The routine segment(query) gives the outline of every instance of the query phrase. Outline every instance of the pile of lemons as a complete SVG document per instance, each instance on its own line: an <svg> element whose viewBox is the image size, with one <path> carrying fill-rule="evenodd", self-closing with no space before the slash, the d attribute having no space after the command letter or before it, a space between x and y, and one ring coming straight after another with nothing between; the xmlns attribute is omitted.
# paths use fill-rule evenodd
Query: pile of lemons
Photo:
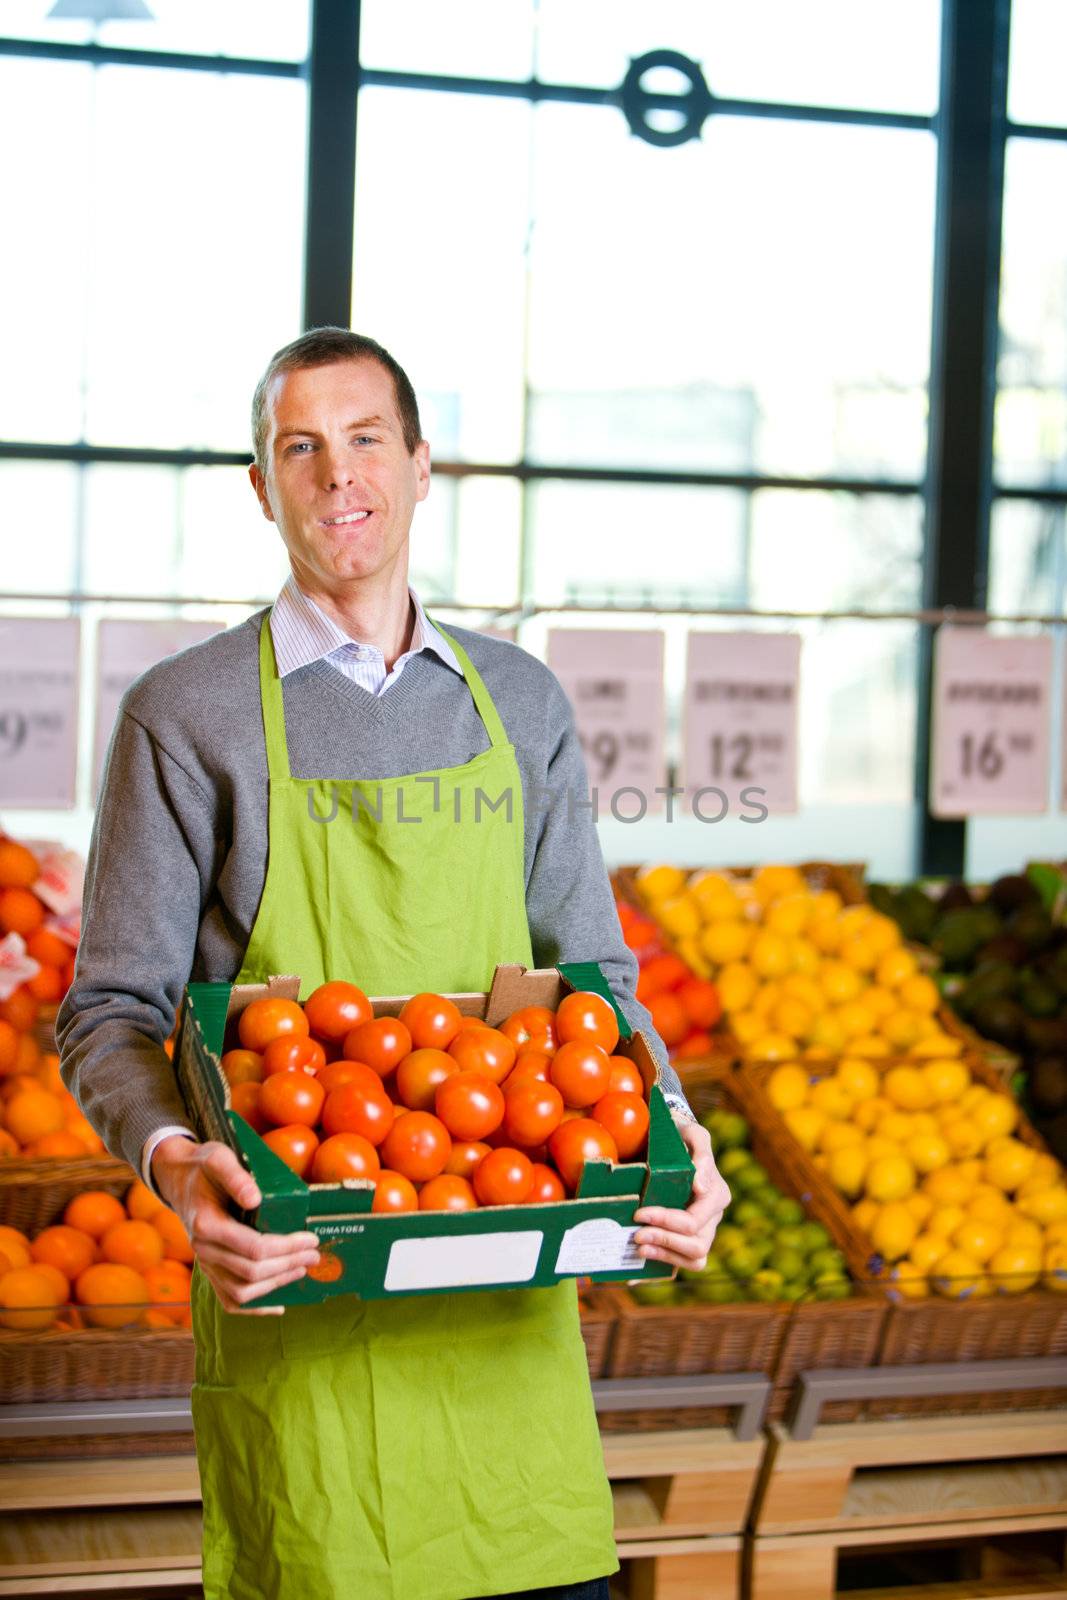
<svg viewBox="0 0 1067 1600"><path fill-rule="evenodd" d="M914 953L904 947L897 923L866 905L845 906L836 890L811 888L796 866L767 865L748 878L713 870L688 876L675 866L655 865L640 871L635 882L643 903L670 936L678 952L700 976L714 979L729 1028L747 1060L832 1059L844 1054L871 1059L903 1055L930 1059L959 1053L961 1045L941 1030L937 1018L940 997L935 983L921 972Z"/></svg>
<svg viewBox="0 0 1067 1600"><path fill-rule="evenodd" d="M1038 1151L1015 1136L1021 1113L1012 1097L974 1081L966 1063L953 1057L886 1064L848 1055L826 1076L799 1062L777 1064L766 1081L766 1092L793 1134L851 1206L854 1219L892 1270L901 1294L919 1299L934 1291L951 1298L1022 1293L1040 1283L1051 1289L1067 1293L1067 1174L1051 1155Z"/></svg>

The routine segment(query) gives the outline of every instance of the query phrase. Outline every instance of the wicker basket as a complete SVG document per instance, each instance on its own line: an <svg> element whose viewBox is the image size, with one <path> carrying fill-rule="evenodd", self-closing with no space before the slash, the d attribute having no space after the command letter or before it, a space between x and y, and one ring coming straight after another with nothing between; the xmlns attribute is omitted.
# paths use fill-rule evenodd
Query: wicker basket
<svg viewBox="0 0 1067 1600"><path fill-rule="evenodd" d="M986 1039L967 1023L946 1003L939 1008L937 1018L939 1025L946 1034L961 1041L969 1057L980 1057L994 1073L1000 1088L1008 1089L1013 1076L1020 1066L1021 1058L1007 1047Z"/></svg>
<svg viewBox="0 0 1067 1600"><path fill-rule="evenodd" d="M866 863L834 863L819 861L800 863L798 869L813 890L833 889L837 892L845 905L863 904L866 899L864 884ZM616 868L611 880L620 894L637 909L654 918L654 914L643 901L637 888L637 878L642 868L631 865ZM684 868L687 879L709 870L720 870L729 877L745 881L754 877L759 868L755 866L732 866L710 869L702 867ZM664 938L669 941L670 935L664 933Z"/></svg>
<svg viewBox="0 0 1067 1600"><path fill-rule="evenodd" d="M594 1288L581 1291L579 1295L580 1322L589 1367L590 1379L595 1380L603 1377L607 1368L610 1346L616 1318L615 1305L609 1294L602 1290Z"/></svg>
<svg viewBox="0 0 1067 1600"><path fill-rule="evenodd" d="M992 1296L960 1302L935 1297L905 1302L893 1287L888 1270L864 1233L857 1227L844 1200L791 1133L763 1089L775 1064L748 1063L738 1071L737 1093L750 1119L764 1129L781 1151L783 1165L811 1211L839 1239L853 1276L865 1282L870 1292L884 1296L888 1306L879 1359L882 1365L941 1363L1031 1357L1067 1358L1067 1296L1038 1288L1018 1296ZM1039 1408L1067 1403L1067 1367L1063 1385L1055 1389L864 1402L865 1417ZM1001 1074L982 1056L968 1056L967 1064L975 1081L998 1092L1005 1092ZM1022 1115L1014 1136L1042 1153L1047 1147ZM894 1064L892 1059L870 1063L880 1070Z"/></svg>
<svg viewBox="0 0 1067 1600"><path fill-rule="evenodd" d="M83 1190L103 1190L120 1197L134 1180L135 1174L126 1163L108 1156L100 1157L87 1156L80 1158L0 1161L0 1224L17 1228L30 1235L60 1220L68 1201Z"/></svg>
<svg viewBox="0 0 1067 1600"><path fill-rule="evenodd" d="M131 1399L178 1398L190 1393L195 1366L192 1331L176 1326L172 1329L149 1329L24 1332L0 1331L0 1404L14 1404Z"/></svg>

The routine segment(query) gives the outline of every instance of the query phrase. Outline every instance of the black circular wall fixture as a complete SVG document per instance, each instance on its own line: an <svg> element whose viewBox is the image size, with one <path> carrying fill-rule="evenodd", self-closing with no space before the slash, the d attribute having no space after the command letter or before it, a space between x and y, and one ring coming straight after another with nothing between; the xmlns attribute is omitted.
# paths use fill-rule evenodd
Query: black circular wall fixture
<svg viewBox="0 0 1067 1600"><path fill-rule="evenodd" d="M711 109L712 99L700 66L681 53L667 49L653 50L632 60L620 91L621 105L633 134L656 146L672 147L700 137L704 121ZM671 68L688 80L689 88L681 94L652 93L643 87L642 80L648 71L661 67ZM678 128L665 130L654 127L649 120L649 112L661 109L681 113L684 119Z"/></svg>

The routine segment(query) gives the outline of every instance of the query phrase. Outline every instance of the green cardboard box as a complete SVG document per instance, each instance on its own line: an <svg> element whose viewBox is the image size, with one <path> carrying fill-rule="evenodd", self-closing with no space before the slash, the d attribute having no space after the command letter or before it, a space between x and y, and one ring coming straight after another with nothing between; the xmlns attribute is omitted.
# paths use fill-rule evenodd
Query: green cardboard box
<svg viewBox="0 0 1067 1600"><path fill-rule="evenodd" d="M236 1043L237 1018L248 1003L268 995L297 999L301 987L299 977L274 977L266 985L190 984L186 991L175 1058L184 1098L201 1136L225 1142L236 1151L259 1185L262 1203L240 1219L263 1232L316 1231L324 1259L316 1277L308 1276L261 1299L261 1305L314 1303L340 1293L371 1299L419 1293L548 1286L571 1276L601 1281L670 1276L668 1265L639 1258L632 1245L633 1214L643 1203L683 1208L689 1201L694 1168L660 1091L658 1066L641 1034L633 1035L621 1014L619 1052L633 1060L646 1083L651 1113L648 1162L587 1162L576 1197L554 1204L494 1207L463 1213L372 1214L373 1183L356 1179L337 1184L308 1184L293 1173L231 1107L229 1088L220 1065L221 1054ZM571 989L593 989L612 999L600 968L591 963L540 970L498 965L489 994L450 995L461 1011L497 1025L522 1005L556 1006ZM397 1015L408 996L373 999L374 1015Z"/></svg>

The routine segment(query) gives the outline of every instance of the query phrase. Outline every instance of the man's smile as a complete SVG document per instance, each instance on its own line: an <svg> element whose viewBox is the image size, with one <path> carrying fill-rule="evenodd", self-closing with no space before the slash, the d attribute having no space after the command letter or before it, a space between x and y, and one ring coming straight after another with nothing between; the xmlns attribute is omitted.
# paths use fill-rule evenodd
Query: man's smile
<svg viewBox="0 0 1067 1600"><path fill-rule="evenodd" d="M363 521L371 514L369 510L358 510L325 519L321 519L324 526L334 527L358 523Z"/></svg>

